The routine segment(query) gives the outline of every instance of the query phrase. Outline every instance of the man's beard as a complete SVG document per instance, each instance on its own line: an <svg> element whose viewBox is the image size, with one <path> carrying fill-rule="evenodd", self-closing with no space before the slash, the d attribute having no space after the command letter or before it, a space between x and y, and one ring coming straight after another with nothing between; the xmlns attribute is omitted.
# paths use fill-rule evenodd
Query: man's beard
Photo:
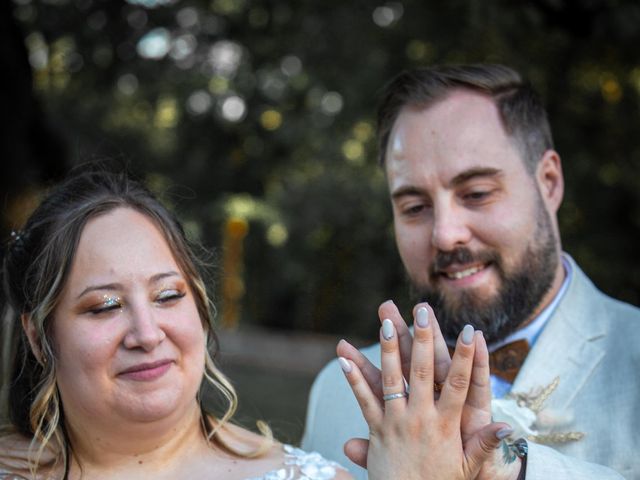
<svg viewBox="0 0 640 480"><path fill-rule="evenodd" d="M535 238L527 247L517 265L510 271L506 272L500 254L494 250L472 253L469 249L462 247L450 252L438 252L429 276L435 284L440 270L452 264L490 263L499 275L501 282L498 293L495 298L486 300L481 298L472 291L460 291L456 298L447 298L439 289L417 286L412 282L412 292L415 297L430 304L434 310L445 339L455 340L465 325L469 324L482 331L488 343L503 339L528 320L552 285L558 262L556 250L556 241L549 215L543 207L540 199Z"/></svg>

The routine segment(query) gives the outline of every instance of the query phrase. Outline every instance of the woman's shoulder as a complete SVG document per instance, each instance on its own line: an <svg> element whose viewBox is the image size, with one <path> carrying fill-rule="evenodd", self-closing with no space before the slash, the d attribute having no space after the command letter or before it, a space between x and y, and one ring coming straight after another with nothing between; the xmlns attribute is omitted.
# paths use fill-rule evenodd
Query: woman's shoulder
<svg viewBox="0 0 640 480"><path fill-rule="evenodd" d="M25 471L25 475L23 475L6 470L5 470L0 465L0 480L28 480L28 476L27 478L26 473Z"/></svg>
<svg viewBox="0 0 640 480"><path fill-rule="evenodd" d="M9 432L0 434L0 480L24 480L31 477L29 460L38 450L37 446L32 446L30 439L18 433ZM55 458L50 449L44 449L40 457L41 471L45 471Z"/></svg>
<svg viewBox="0 0 640 480"><path fill-rule="evenodd" d="M28 438L18 433L9 432L0 434L0 463L8 459L27 461L31 442Z"/></svg>
<svg viewBox="0 0 640 480"><path fill-rule="evenodd" d="M26 479L29 471L28 466L28 458L30 441L21 435L14 433L0 435L0 479L5 480L21 480Z"/></svg>

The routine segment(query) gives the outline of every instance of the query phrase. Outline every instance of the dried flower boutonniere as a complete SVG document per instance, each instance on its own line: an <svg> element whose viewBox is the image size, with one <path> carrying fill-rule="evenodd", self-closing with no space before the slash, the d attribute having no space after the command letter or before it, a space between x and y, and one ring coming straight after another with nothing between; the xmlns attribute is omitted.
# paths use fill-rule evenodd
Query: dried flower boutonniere
<svg viewBox="0 0 640 480"><path fill-rule="evenodd" d="M541 444L561 443L580 440L584 437L584 433L571 431L565 432L560 432L556 430L571 422L572 418L566 415L561 415L549 409L545 409L545 403L559 384L559 378L555 378L552 383L545 387L537 389L528 393L511 393L501 399L492 399L492 416L494 421L506 422L511 425L514 430L513 434L509 437L510 441L522 438Z"/></svg>

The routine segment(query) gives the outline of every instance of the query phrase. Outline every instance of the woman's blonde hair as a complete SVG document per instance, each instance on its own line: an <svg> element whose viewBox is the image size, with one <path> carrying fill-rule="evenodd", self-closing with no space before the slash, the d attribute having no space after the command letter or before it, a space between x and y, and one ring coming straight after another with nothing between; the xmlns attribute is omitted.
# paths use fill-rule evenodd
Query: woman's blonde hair
<svg viewBox="0 0 640 480"><path fill-rule="evenodd" d="M57 468L62 465L67 476L72 449L64 424L64 407L61 403L56 384L56 350L51 338L53 315L66 282L83 228L89 220L118 208L131 208L149 217L161 231L190 287L207 336L207 347L204 362L204 376L199 395L203 418L203 432L209 441L217 443L233 453L244 456L260 455L268 446L249 453L238 451L226 443L218 432L236 411L237 399L234 388L216 366L211 355L217 351L217 341L213 328L214 308L208 296L200 270L202 266L195 254L179 221L140 183L122 171L114 172L101 165L88 165L75 171L46 197L29 218L22 231L14 233L3 263L3 285L10 312L5 316L5 326L14 338L11 344L17 351L8 370L8 417L14 431L32 439L28 459L31 472L34 477L45 449L53 454L53 462L46 467ZM218 420L212 422L202 401L202 389L208 382L225 398L227 407ZM33 352L21 325L21 317L31 323L36 331L37 351Z"/></svg>

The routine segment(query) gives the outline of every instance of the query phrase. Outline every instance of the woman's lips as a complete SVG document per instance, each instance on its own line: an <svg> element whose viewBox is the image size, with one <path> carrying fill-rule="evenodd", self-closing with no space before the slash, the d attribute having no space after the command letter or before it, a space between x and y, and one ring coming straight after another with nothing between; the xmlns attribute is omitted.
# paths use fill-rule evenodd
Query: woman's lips
<svg viewBox="0 0 640 480"><path fill-rule="evenodd" d="M154 380L164 375L170 368L173 362L172 360L162 360L155 362L138 364L128 368L120 372L119 376L128 379L138 381L149 381Z"/></svg>

